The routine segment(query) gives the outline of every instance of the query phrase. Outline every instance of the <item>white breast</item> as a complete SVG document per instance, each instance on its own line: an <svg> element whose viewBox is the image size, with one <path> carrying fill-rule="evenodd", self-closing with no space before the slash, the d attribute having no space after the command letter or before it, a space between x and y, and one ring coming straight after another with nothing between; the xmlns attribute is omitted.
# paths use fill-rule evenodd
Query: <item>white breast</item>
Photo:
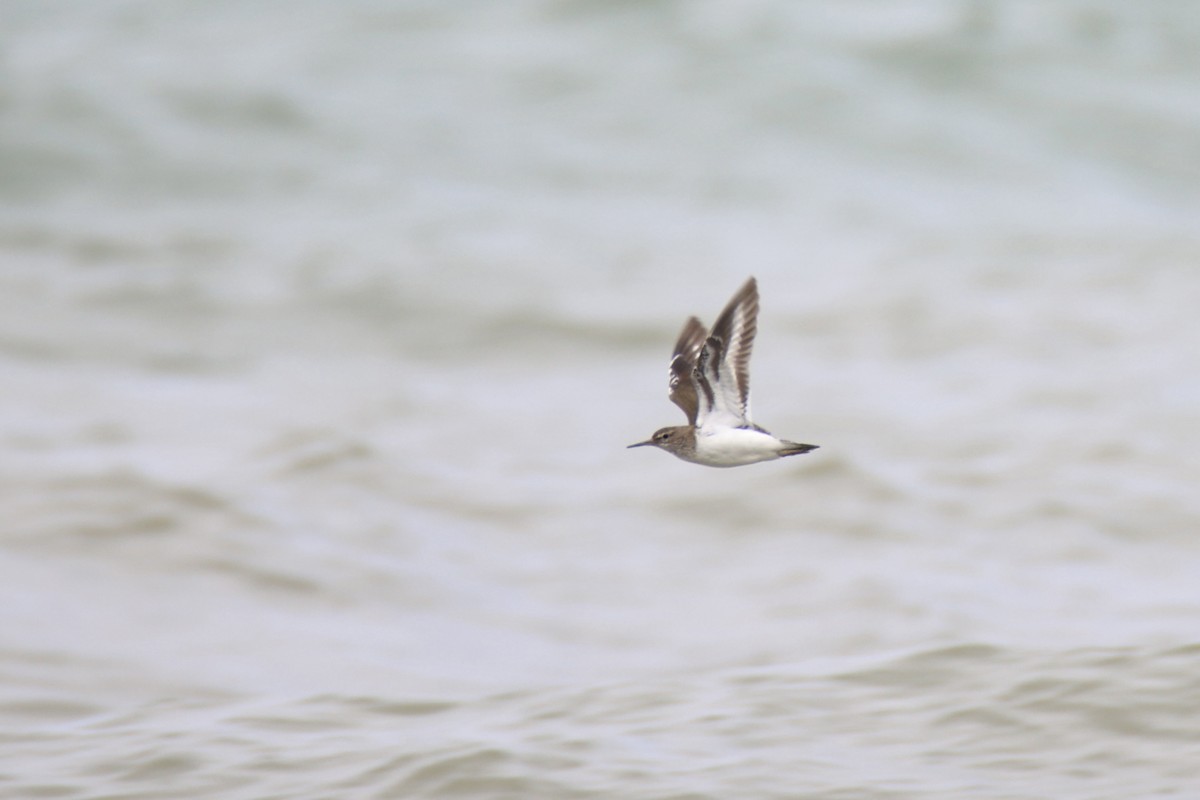
<svg viewBox="0 0 1200 800"><path fill-rule="evenodd" d="M779 458L780 441L769 434L752 429L721 427L707 431L700 429L696 438L696 462L711 466L728 467L744 465Z"/></svg>

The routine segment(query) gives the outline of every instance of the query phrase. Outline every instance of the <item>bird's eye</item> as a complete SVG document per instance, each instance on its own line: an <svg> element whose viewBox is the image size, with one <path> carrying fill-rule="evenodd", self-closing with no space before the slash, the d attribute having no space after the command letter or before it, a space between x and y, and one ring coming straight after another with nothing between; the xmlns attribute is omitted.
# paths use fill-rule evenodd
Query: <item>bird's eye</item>
<svg viewBox="0 0 1200 800"><path fill-rule="evenodd" d="M667 440L668 436L669 435L665 432L661 432L657 437L658 440L663 441Z"/></svg>

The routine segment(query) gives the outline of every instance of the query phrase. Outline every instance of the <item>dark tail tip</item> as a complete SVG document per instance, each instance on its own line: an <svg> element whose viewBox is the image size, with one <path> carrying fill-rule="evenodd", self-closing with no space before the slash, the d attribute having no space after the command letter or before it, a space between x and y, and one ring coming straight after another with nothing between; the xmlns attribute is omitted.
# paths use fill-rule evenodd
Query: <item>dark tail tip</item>
<svg viewBox="0 0 1200 800"><path fill-rule="evenodd" d="M779 455L782 457L792 456L806 453L819 448L815 445L790 442L786 442L784 448L779 451Z"/></svg>

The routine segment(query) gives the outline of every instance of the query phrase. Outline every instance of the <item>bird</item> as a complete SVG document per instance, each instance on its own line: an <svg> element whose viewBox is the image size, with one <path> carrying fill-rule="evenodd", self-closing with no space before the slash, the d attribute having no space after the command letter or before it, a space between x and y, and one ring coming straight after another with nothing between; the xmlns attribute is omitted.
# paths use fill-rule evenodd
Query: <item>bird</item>
<svg viewBox="0 0 1200 800"><path fill-rule="evenodd" d="M726 468L747 465L810 452L819 446L780 439L750 420L749 362L756 333L759 299L756 278L750 277L725 306L709 332L695 315L687 320L677 340L669 367L668 398L685 413L689 424L660 428L648 440L631 444L629 448L654 446L685 461L711 467Z"/></svg>

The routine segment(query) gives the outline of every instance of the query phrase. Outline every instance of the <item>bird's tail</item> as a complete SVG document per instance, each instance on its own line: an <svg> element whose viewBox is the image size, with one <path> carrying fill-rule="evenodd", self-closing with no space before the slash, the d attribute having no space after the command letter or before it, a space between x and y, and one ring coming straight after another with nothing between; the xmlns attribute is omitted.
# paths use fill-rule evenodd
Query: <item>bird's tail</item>
<svg viewBox="0 0 1200 800"><path fill-rule="evenodd" d="M783 440L784 447L779 451L779 457L784 457L797 455L809 452L818 448L817 445L799 443Z"/></svg>

